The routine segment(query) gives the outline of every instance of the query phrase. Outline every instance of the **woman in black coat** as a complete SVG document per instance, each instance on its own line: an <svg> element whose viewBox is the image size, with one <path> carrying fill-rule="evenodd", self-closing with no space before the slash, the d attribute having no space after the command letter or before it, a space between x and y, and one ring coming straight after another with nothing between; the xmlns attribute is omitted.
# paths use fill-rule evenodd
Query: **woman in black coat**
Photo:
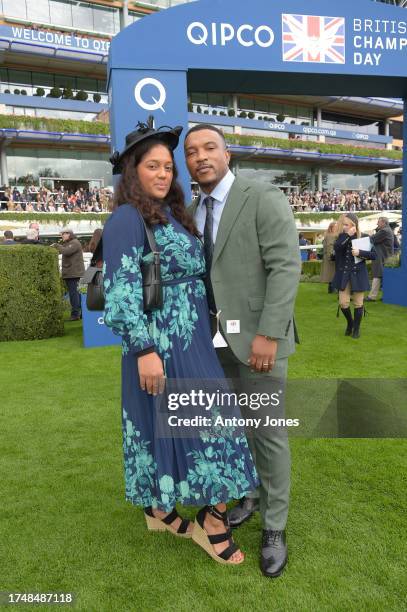
<svg viewBox="0 0 407 612"><path fill-rule="evenodd" d="M340 232L334 244L335 258L335 273L331 286L339 290L339 305L347 321L345 335L360 338L360 326L363 314L364 292L370 289L368 274L365 261L369 259L375 260L376 255L374 249L367 251L353 248L352 239L359 238L360 234L358 218L354 213L349 212L345 214L340 223ZM354 319L352 315L350 305L351 295L354 306ZM357 264L355 260L356 257L362 259Z"/></svg>

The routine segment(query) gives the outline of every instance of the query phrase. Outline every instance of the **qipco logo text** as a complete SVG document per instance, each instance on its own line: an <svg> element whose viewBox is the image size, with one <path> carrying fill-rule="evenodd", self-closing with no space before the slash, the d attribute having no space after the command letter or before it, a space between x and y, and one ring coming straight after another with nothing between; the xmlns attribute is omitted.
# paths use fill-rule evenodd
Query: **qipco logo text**
<svg viewBox="0 0 407 612"><path fill-rule="evenodd" d="M242 46L249 47L256 45L264 48L269 47L274 43L274 32L269 26L265 25L254 26L249 24L243 24L238 27L232 25L228 23L218 23L214 22L207 25L201 22L193 22L188 25L187 32L187 36L190 42L195 45L216 46L225 46L235 41Z"/></svg>

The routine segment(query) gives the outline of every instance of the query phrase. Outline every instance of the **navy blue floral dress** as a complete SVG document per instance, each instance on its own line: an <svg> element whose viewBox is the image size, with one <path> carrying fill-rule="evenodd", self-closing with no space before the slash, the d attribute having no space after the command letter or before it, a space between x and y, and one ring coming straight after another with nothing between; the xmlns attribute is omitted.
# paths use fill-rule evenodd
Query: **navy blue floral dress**
<svg viewBox="0 0 407 612"><path fill-rule="evenodd" d="M140 389L136 355L152 346L163 360L167 379L174 380L188 379L224 381L224 374L213 348L204 283L202 279L205 269L203 250L200 240L193 236L167 211L168 224L154 226L155 241L160 252L164 302L163 308L147 315L143 313L142 282L140 267L141 259L149 256L144 227L139 213L132 205L124 204L115 211L105 224L103 235L105 305L105 323L122 337L122 414L126 499L139 506L152 506L168 512L179 502L185 505L197 505L214 504L240 498L259 484L243 429L231 426L211 425L193 431L187 436L160 435L157 431L156 399ZM235 416L240 417L239 409L233 408Z"/></svg>

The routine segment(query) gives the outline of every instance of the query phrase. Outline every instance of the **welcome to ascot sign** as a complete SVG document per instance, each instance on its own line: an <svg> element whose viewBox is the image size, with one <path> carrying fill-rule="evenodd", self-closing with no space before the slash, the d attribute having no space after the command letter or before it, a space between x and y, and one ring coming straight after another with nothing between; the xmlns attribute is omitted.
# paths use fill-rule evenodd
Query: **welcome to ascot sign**
<svg viewBox="0 0 407 612"><path fill-rule="evenodd" d="M154 114L157 125L188 125L187 91L228 92L309 95L342 95L407 97L407 11L368 0L345 0L328 2L320 0L252 0L248 17L247 4L233 0L202 0L175 7L140 20L118 34L112 41L109 56L109 87L112 141L114 149L122 149L126 134L134 128L138 120L145 120L150 113ZM189 182L180 148L176 153L182 182L187 193ZM407 239L403 245L403 269L407 306ZM404 192L403 223L407 228L407 188ZM404 156L403 184L407 185L407 155ZM405 148L407 144L407 132L404 139Z"/></svg>
<svg viewBox="0 0 407 612"><path fill-rule="evenodd" d="M37 45L49 45L55 47L69 48L77 50L82 50L95 52L103 54L107 54L110 46L110 40L83 36L76 33L58 32L49 30L35 29L16 26L10 26L0 25L0 39L9 39L14 42L33 43Z"/></svg>

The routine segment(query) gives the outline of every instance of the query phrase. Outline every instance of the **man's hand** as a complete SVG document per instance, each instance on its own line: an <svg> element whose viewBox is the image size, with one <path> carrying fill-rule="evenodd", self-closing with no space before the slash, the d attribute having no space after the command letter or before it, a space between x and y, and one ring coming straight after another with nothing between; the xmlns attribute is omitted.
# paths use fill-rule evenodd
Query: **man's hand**
<svg viewBox="0 0 407 612"><path fill-rule="evenodd" d="M163 393L165 385L165 379L163 365L162 361L156 352L144 355L138 358L138 367L141 389L150 394L155 395Z"/></svg>
<svg viewBox="0 0 407 612"><path fill-rule="evenodd" d="M258 372L270 372L274 366L278 345L277 339L268 339L264 336L256 335L251 346L251 354L248 362L251 368Z"/></svg>

